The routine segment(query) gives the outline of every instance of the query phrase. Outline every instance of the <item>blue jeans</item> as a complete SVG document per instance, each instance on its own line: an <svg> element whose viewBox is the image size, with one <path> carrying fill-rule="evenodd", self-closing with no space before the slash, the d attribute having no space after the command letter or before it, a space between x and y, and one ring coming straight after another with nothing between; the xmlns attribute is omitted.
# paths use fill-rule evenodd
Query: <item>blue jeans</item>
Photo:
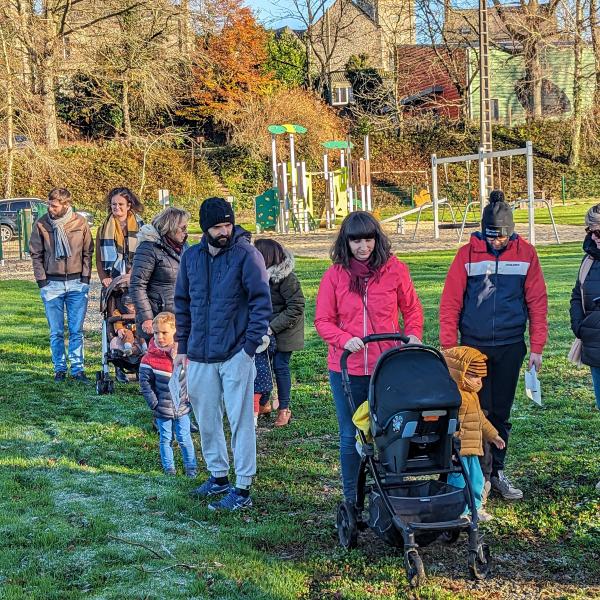
<svg viewBox="0 0 600 600"><path fill-rule="evenodd" d="M600 409L600 367L590 367L591 371L592 378L595 396L596 404L599 411Z"/></svg>
<svg viewBox="0 0 600 600"><path fill-rule="evenodd" d="M482 497L485 481L478 456L462 456L461 461L470 481L476 508L479 511L482 507ZM463 489L466 485L463 475L458 473L452 473L448 475L447 484Z"/></svg>
<svg viewBox="0 0 600 600"><path fill-rule="evenodd" d="M188 414L175 419L167 419L157 418L156 421L159 431L160 437L160 452L161 462L164 470L170 470L175 468L173 451L171 444L174 424L176 438L181 450L185 472L197 468L196 457L190 430L190 416Z"/></svg>
<svg viewBox="0 0 600 600"><path fill-rule="evenodd" d="M343 391L341 373L329 371L330 384L335 405L339 428L340 446L340 460L344 498L348 501L354 503L356 499L356 490L360 460L360 456L356 448L356 428L352 420L353 412ZM350 385L355 409L368 399L369 376L356 376L350 375Z"/></svg>
<svg viewBox="0 0 600 600"><path fill-rule="evenodd" d="M273 357L272 362L277 388L279 404L279 410L287 409L289 405L291 393L291 374L289 365L292 352L290 351L286 352L276 351Z"/></svg>
<svg viewBox="0 0 600 600"><path fill-rule="evenodd" d="M71 368L71 374L75 375L84 371L84 344L83 325L88 303L89 284L82 283L78 280L69 281L51 281L39 291L43 302L50 331L50 345L54 372L67 372L64 333L65 309L69 335L68 346L68 358Z"/></svg>

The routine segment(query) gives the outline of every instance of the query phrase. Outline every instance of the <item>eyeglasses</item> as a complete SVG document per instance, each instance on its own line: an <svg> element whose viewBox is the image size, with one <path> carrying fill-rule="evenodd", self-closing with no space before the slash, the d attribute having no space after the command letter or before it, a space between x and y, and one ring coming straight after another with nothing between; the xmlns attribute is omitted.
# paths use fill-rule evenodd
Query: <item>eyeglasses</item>
<svg viewBox="0 0 600 600"><path fill-rule="evenodd" d="M588 227L586 227L585 230L587 234L591 234L594 237L598 239L600 239L600 229L592 229Z"/></svg>
<svg viewBox="0 0 600 600"><path fill-rule="evenodd" d="M188 229L187 225L183 226L181 226L177 228L177 230L183 232L183 233L187 233Z"/></svg>
<svg viewBox="0 0 600 600"><path fill-rule="evenodd" d="M496 237L486 237L487 241L490 243L496 242L500 243L504 243L509 239L508 236L498 236Z"/></svg>

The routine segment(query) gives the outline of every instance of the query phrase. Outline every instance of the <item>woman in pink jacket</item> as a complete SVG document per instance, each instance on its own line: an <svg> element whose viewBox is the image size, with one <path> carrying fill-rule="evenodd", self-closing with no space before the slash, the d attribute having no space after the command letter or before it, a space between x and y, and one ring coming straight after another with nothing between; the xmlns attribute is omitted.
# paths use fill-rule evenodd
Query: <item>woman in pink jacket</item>
<svg viewBox="0 0 600 600"><path fill-rule="evenodd" d="M408 267L392 255L390 242L375 218L369 212L357 211L347 216L342 223L339 234L331 250L332 266L325 272L317 294L315 325L318 333L329 345L328 362L331 388L339 424L340 440L340 457L344 496L347 501L355 503L356 487L360 457L355 448L355 427L352 421L352 412L344 395L341 380L340 358L345 348L353 353L348 362L351 389L356 407L367 399L370 375L380 354L394 345L394 341L364 345L360 339L370 334L395 333L403 332L414 343L420 343L423 326L423 310L411 280ZM399 312L402 316L403 328L399 326Z"/></svg>

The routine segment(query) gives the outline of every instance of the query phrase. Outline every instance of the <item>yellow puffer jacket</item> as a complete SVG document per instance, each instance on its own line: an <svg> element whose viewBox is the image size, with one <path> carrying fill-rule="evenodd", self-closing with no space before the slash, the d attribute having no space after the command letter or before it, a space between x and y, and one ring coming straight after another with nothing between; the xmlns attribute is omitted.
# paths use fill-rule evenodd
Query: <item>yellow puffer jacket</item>
<svg viewBox="0 0 600 600"><path fill-rule="evenodd" d="M476 366L475 370L485 377L485 362L487 357L476 349L466 346L458 346L443 351L444 356L452 377L457 384L462 398L462 403L459 411L460 429L457 435L461 440L461 455L466 456L483 456L482 439L489 442L498 435L497 431L485 416L481 408L477 392L481 389L481 385L475 386L465 379L470 366Z"/></svg>

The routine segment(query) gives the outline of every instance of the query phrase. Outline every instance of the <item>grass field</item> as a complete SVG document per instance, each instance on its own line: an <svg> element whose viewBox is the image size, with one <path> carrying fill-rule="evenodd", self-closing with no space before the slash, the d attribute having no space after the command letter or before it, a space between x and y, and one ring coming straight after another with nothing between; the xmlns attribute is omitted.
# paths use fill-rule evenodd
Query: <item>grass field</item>
<svg viewBox="0 0 600 600"><path fill-rule="evenodd" d="M485 527L495 560L495 577L477 585L467 579L465 543L450 547L435 544L422 551L430 581L415 597L406 586L401 554L379 542L369 531L361 535L359 548L348 553L338 547L333 521L339 494L336 423L327 383L325 348L312 329L315 293L326 262L299 259L298 270L308 299L306 350L293 357L294 382L292 405L295 417L290 427L275 431L268 425L259 429L259 474L253 492L255 508L246 514L216 515L187 495L194 483L182 477L168 478L160 470L156 436L151 429L149 412L134 385L118 387L116 395L97 397L93 389L52 383L46 324L35 284L19 281L2 281L0 292L0 599L123 599L196 598L252 600L418 598L600 598L600 515L595 483L600 478L599 413L595 410L588 370L577 370L564 359L572 338L568 325L568 301L580 257L579 244L540 249L550 294L550 338L542 374L544 408L538 408L525 399L520 385L514 412L509 472L524 490L526 501L513 504L492 498L489 509L497 518ZM437 308L444 277L452 252L405 256L426 309L426 342L437 341ZM99 334L87 338L90 373L99 363Z"/></svg>

